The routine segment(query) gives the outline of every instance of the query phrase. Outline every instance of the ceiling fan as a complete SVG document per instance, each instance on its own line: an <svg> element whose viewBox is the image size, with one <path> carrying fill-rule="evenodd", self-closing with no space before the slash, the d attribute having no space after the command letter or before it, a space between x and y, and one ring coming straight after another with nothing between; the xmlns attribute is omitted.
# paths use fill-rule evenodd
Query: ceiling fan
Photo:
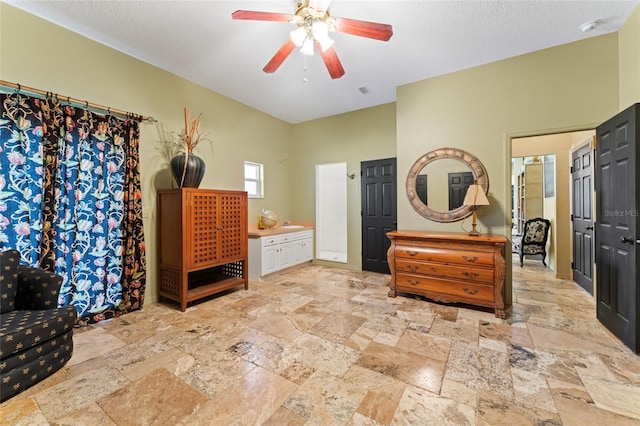
<svg viewBox="0 0 640 426"><path fill-rule="evenodd" d="M295 48L299 46L301 53L307 55L313 55L315 45L333 80L341 77L346 73L333 46L334 41L327 35L332 31L384 41L388 41L393 33L391 25L345 18L331 17L328 6L332 0L299 0L296 5L295 14L289 14L242 10L238 10L231 14L234 20L250 20L291 22L297 24L298 28L292 31L289 38L280 48L262 70L267 73L274 73Z"/></svg>

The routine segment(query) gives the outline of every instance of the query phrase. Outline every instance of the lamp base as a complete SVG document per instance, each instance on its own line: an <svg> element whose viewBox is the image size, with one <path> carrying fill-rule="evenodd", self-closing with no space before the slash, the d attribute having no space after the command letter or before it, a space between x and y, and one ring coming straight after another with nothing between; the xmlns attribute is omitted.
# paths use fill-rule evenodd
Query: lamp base
<svg viewBox="0 0 640 426"><path fill-rule="evenodd" d="M478 231L476 227L477 223L477 219L476 208L474 205L472 208L472 230L467 234L470 236L480 236L480 232Z"/></svg>

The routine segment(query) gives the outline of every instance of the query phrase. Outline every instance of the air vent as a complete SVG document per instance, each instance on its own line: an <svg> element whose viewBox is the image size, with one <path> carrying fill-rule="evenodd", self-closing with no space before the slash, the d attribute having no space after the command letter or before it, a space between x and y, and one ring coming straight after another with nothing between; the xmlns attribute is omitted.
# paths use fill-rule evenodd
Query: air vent
<svg viewBox="0 0 640 426"><path fill-rule="evenodd" d="M363 86L358 89L363 95L367 95L367 94L371 93L371 88L370 90L367 86Z"/></svg>

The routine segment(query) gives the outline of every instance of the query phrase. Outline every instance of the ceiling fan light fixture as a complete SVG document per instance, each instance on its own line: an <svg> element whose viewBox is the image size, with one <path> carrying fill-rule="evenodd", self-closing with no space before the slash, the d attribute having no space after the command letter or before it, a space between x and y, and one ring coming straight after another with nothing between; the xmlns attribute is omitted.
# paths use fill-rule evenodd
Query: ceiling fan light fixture
<svg viewBox="0 0 640 426"><path fill-rule="evenodd" d="M318 40L319 43L323 52L327 51L334 43L334 40L327 36L323 38Z"/></svg>
<svg viewBox="0 0 640 426"><path fill-rule="evenodd" d="M311 33L313 37L320 45L323 52L330 48L334 44L334 40L333 40L328 36L329 30L327 24L323 21L315 21L312 25Z"/></svg>
<svg viewBox="0 0 640 426"><path fill-rule="evenodd" d="M295 14L291 15L282 13L266 12L247 10L238 10L232 13L232 18L236 20L251 20L285 22L295 24L298 28L290 32L289 37L262 70L266 73L274 73L297 46L304 55L314 55L315 45L332 79L340 78L344 75L345 71L335 50L332 46L335 42L328 36L329 32L335 32L383 41L388 41L393 34L392 25L346 18L332 18L329 11L330 0L296 0Z"/></svg>
<svg viewBox="0 0 640 426"><path fill-rule="evenodd" d="M305 55L310 56L314 55L314 50L313 45L314 43L312 38L311 37L307 37L303 42L303 43L300 49L300 52Z"/></svg>
<svg viewBox="0 0 640 426"><path fill-rule="evenodd" d="M317 39L315 40L320 40L326 37L328 37L328 28L325 22L321 21L315 21L312 25L312 32L313 38Z"/></svg>
<svg viewBox="0 0 640 426"><path fill-rule="evenodd" d="M300 27L295 30L290 31L290 38L293 43L298 47L302 47L303 43L307 37L307 32L305 28L304 27Z"/></svg>

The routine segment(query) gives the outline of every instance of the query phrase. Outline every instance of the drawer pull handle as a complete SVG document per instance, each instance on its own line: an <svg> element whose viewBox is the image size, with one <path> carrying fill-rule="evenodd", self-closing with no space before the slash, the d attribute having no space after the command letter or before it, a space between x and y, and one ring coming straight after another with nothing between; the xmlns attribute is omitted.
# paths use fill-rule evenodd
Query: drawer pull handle
<svg viewBox="0 0 640 426"><path fill-rule="evenodd" d="M407 282L411 285L415 286L419 284L420 284L420 280L412 280L408 279Z"/></svg>
<svg viewBox="0 0 640 426"><path fill-rule="evenodd" d="M409 271L414 272L416 272L419 268L419 266L415 265L408 265L407 267Z"/></svg>
<svg viewBox="0 0 640 426"><path fill-rule="evenodd" d="M418 251L414 251L406 250L405 252L410 256L414 257L415 256L418 254Z"/></svg>
<svg viewBox="0 0 640 426"><path fill-rule="evenodd" d="M469 278L469 277L473 279L477 278L479 275L478 273L468 272L464 271L466 272L462 272L462 275Z"/></svg>
<svg viewBox="0 0 640 426"><path fill-rule="evenodd" d="M478 258L477 256L470 257L468 256L462 256L463 259L469 262L474 262L479 259Z"/></svg>
<svg viewBox="0 0 640 426"><path fill-rule="evenodd" d="M465 288L462 289L467 293L472 295L476 294L479 290L478 289L474 289L470 290L470 289L465 287Z"/></svg>

